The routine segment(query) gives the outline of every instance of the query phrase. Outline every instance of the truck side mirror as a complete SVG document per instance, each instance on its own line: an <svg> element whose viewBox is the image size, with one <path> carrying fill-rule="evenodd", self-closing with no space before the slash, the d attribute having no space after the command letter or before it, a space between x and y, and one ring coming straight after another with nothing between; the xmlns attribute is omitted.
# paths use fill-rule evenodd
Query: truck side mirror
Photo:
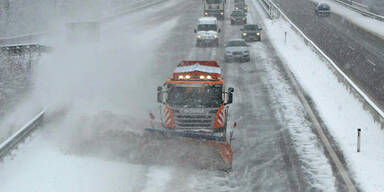
<svg viewBox="0 0 384 192"><path fill-rule="evenodd" d="M163 103L163 96L162 87L159 86L157 90L158 91L157 94L157 99L158 103Z"/></svg>
<svg viewBox="0 0 384 192"><path fill-rule="evenodd" d="M218 33L222 32L221 31L220 27L218 30Z"/></svg>
<svg viewBox="0 0 384 192"><path fill-rule="evenodd" d="M234 88L230 87L229 89L228 87L228 97L226 105L227 104L231 104L233 101L233 96Z"/></svg>
<svg viewBox="0 0 384 192"><path fill-rule="evenodd" d="M198 30L194 29L194 33L197 33L197 31Z"/></svg>
<svg viewBox="0 0 384 192"><path fill-rule="evenodd" d="M262 27L259 27L259 30L262 30Z"/></svg>

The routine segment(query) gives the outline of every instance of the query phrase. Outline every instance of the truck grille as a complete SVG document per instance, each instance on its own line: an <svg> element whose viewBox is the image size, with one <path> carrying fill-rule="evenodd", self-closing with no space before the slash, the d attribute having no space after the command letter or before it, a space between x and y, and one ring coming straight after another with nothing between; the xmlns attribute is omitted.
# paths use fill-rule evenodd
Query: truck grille
<svg viewBox="0 0 384 192"><path fill-rule="evenodd" d="M213 123L214 117L209 115L195 114L190 114L186 115L175 115L175 120L176 128L185 129L194 129L209 128L213 127Z"/></svg>

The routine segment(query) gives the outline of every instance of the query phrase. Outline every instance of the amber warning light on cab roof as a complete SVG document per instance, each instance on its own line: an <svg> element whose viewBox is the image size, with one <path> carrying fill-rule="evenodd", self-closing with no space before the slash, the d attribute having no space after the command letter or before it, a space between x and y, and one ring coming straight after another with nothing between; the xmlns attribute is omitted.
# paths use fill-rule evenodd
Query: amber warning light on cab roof
<svg viewBox="0 0 384 192"><path fill-rule="evenodd" d="M172 80L207 80L211 80L216 81L222 79L221 74L221 69L217 62L215 61L182 61L177 67L174 72L173 75Z"/></svg>

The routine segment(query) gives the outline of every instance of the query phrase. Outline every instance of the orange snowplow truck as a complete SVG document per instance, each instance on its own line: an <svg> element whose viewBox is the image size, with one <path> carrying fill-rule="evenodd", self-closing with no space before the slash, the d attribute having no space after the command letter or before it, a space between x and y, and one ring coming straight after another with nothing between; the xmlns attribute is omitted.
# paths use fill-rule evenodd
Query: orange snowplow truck
<svg viewBox="0 0 384 192"><path fill-rule="evenodd" d="M230 145L230 138L227 139L227 130L228 108L233 99L233 88L229 88L225 92L225 85L220 66L216 61L181 61L177 66L173 74L162 87L158 87L157 99L161 106L161 121L162 125L165 129L160 130L156 129L150 130L164 134L173 135L192 138L200 140L206 141L208 145L212 146L219 151L227 167L231 167L232 161L232 149Z"/></svg>

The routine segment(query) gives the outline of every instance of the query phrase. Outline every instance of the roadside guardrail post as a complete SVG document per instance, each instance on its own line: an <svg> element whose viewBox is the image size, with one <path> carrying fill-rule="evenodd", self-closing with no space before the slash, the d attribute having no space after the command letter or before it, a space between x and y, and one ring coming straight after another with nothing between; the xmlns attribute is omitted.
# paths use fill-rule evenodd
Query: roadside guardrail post
<svg viewBox="0 0 384 192"><path fill-rule="evenodd" d="M357 152L360 152L360 146L361 140L360 142L361 138L360 139L361 135L361 129L359 128L356 130L358 131L357 140Z"/></svg>

